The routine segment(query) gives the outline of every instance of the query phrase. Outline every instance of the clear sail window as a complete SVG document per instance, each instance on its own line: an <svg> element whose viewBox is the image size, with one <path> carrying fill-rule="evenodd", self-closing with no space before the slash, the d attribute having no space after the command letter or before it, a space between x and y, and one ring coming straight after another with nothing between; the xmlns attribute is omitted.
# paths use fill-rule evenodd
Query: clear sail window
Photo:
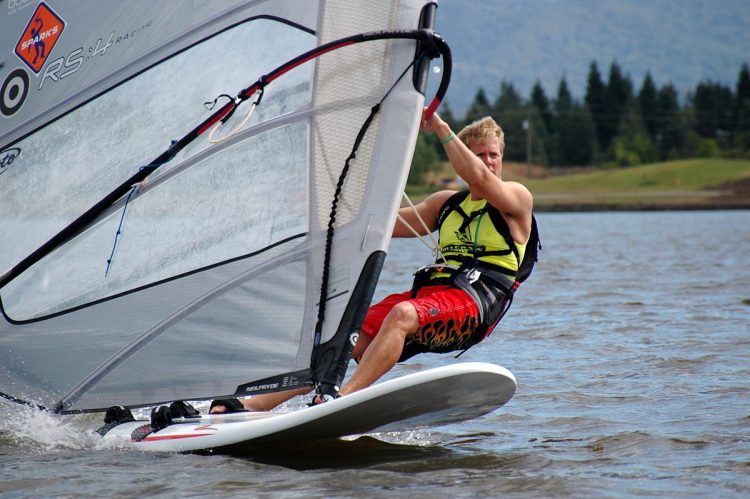
<svg viewBox="0 0 750 499"><path fill-rule="evenodd" d="M307 173L309 129L307 111L310 106L312 67L305 64L268 85L262 103L241 130L225 141L214 144L202 136L131 193L129 201L121 200L95 223L30 268L1 291L4 310L9 317L20 322L56 313L255 252L307 232ZM0 243L11 264L18 262L97 201L164 151L172 141L182 136L211 114L204 104L223 94L235 95L265 73L315 46L315 36L288 24L268 19L255 19L218 34L153 67L58 120L18 144L23 151L23 167L15 168L17 179L4 174L0 196L24 196L24 210L5 220L19 239ZM251 107L246 102L218 136L224 137Z"/></svg>

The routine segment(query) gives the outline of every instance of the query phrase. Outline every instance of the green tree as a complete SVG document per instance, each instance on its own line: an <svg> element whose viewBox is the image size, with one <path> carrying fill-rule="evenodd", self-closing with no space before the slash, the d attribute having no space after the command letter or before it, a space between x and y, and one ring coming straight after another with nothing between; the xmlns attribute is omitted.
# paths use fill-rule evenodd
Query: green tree
<svg viewBox="0 0 750 499"><path fill-rule="evenodd" d="M638 103L643 122L651 140L655 142L660 131L660 111L657 106L657 90L649 71L645 76L640 90L638 96Z"/></svg>
<svg viewBox="0 0 750 499"><path fill-rule="evenodd" d="M697 85L692 101L695 117L695 131L702 137L715 139L720 146L726 145L732 124L734 98L730 88L722 84L710 82L702 82Z"/></svg>
<svg viewBox="0 0 750 499"><path fill-rule="evenodd" d="M524 105L522 97L516 90L512 83L505 80L501 82L499 95L494 104L492 110L497 113L508 112L516 112L523 109Z"/></svg>
<svg viewBox="0 0 750 499"><path fill-rule="evenodd" d="M658 158L658 151L649 138L647 131L644 125L639 111L631 107L621 121L618 133L614 138L610 147L609 156L617 166L633 166L656 161Z"/></svg>
<svg viewBox="0 0 750 499"><path fill-rule="evenodd" d="M407 183L413 185L419 185L424 183L424 175L428 172L434 170L441 161L433 145L430 144L424 134L420 133L418 136L412 161L407 180Z"/></svg>
<svg viewBox="0 0 750 499"><path fill-rule="evenodd" d="M527 112L525 123L522 122L527 141L527 150L529 145L531 146L531 163L539 165L548 165L549 151L549 128L552 124L554 117L550 102L545 93L538 79L532 89L529 100L525 107Z"/></svg>
<svg viewBox="0 0 750 499"><path fill-rule="evenodd" d="M678 94L673 85L669 84L662 87L657 94L655 109L658 117L657 124L657 132L654 142L659 152L659 156L661 160L676 159L684 156L686 149L688 125L686 125L685 114L678 103Z"/></svg>
<svg viewBox="0 0 750 499"><path fill-rule="evenodd" d="M466 114L463 125L465 125L484 117L492 114L492 108L483 88L480 87L477 92L473 101Z"/></svg>
<svg viewBox="0 0 750 499"><path fill-rule="evenodd" d="M532 89L528 106L528 120L530 124L530 129L524 130L530 135L533 163L538 164L545 165L549 164L550 154L556 153L549 138L550 134L550 130L553 125L554 117L550 102L539 80L537 80Z"/></svg>
<svg viewBox="0 0 750 499"><path fill-rule="evenodd" d="M587 106L582 106L576 103L574 106L574 117L570 127L568 140L575 145L573 149L569 151L567 155L571 165L586 166L599 163L599 156L598 143L596 135L596 130L592 116Z"/></svg>
<svg viewBox="0 0 750 499"><path fill-rule="evenodd" d="M553 119L553 115L550 103L539 80L536 80L531 92L530 101L530 105L537 110L543 121L546 130L551 130Z"/></svg>
<svg viewBox="0 0 750 499"><path fill-rule="evenodd" d="M553 155L552 163L561 166L588 165L594 163L597 147L597 142L594 123L587 106L582 106L574 101L566 80L564 76L560 81L554 106L555 114L554 132L550 135L552 143L550 149Z"/></svg>
<svg viewBox="0 0 750 499"><path fill-rule="evenodd" d="M745 114L748 110L747 106L750 104L750 69L747 63L744 63L740 70L736 87L735 100L735 130L744 131L750 131L750 115Z"/></svg>
<svg viewBox="0 0 750 499"><path fill-rule="evenodd" d="M741 67L737 82L735 95L733 133L733 145L741 151L750 151L750 70L746 62Z"/></svg>
<svg viewBox="0 0 750 499"><path fill-rule="evenodd" d="M505 133L505 143L504 158L510 161L524 162L526 158L526 132L522 124L527 117L527 111L522 98L515 89L512 83L506 81L502 81L500 87L500 92L494 104L491 114L500 125Z"/></svg>
<svg viewBox="0 0 750 499"><path fill-rule="evenodd" d="M592 61L591 63L587 80L587 85L585 99L585 103L592 117L595 126L598 143L600 147L604 145L605 141L604 134L606 130L606 126L605 122L608 116L605 99L606 88L596 63Z"/></svg>
<svg viewBox="0 0 750 499"><path fill-rule="evenodd" d="M568 132L573 114L573 99L565 77L562 77L558 85L557 94L554 103L554 112L555 116L553 130L554 128L554 142L553 149L555 152L553 159L555 165L564 166L573 164L570 159L570 153L572 146L570 145Z"/></svg>
<svg viewBox="0 0 750 499"><path fill-rule="evenodd" d="M613 139L619 132L621 121L628 113L632 104L633 96L632 84L628 77L624 76L617 62L613 61L610 67L609 77L606 88L605 95L605 106L606 112L597 122L597 126L600 136L604 141L599 143L603 150L607 150Z"/></svg>

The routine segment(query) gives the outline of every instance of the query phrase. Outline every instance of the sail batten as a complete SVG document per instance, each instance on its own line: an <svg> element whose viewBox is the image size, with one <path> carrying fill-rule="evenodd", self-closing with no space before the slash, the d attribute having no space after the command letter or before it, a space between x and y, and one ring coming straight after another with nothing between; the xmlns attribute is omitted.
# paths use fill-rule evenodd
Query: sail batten
<svg viewBox="0 0 750 499"><path fill-rule="evenodd" d="M0 268L11 268L0 277L0 395L63 412L100 411L112 405L141 406L175 400L279 390L340 378L346 370L348 337L356 331L374 290L407 174L424 98L421 78L399 78L409 72L425 75L424 47L445 44L419 21L432 2L424 0L298 2L294 0L256 1L225 0L217 15L215 3L183 16L173 14L174 5L138 4L142 9L103 11L97 26L106 31L124 23L142 28L118 39L91 56L56 82L47 78L60 58L44 61L22 105L2 109L9 127L0 130L0 154L16 154L0 179L0 209L15 215L0 221ZM63 11L66 24L52 54L73 54L92 37L79 26L88 10L51 1L47 8ZM37 13L15 11L12 26L26 25L21 16ZM20 66L0 75L14 85ZM204 138L215 125L222 140L216 143ZM368 127L362 127L376 103L382 106ZM249 107L260 91L263 98L250 116ZM218 109L206 109L203 103L216 101ZM55 109L47 119L38 110Z"/></svg>

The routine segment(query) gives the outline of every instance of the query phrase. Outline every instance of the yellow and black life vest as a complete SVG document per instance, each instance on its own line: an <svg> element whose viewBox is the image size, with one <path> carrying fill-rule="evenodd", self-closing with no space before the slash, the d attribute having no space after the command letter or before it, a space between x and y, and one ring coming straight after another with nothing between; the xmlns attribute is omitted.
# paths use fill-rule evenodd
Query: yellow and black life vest
<svg viewBox="0 0 750 499"><path fill-rule="evenodd" d="M488 336L509 308L517 286L529 276L538 257L538 252L541 248L536 221L532 214L532 225L529 239L523 244L514 241L507 223L501 213L485 200L472 200L469 191L461 191L450 197L441 208L438 217L439 245L443 256L448 262L447 268L442 260L417 271L412 290L413 295L421 286L449 283L468 293L477 303L480 313L480 322L475 332L473 345Z"/></svg>
<svg viewBox="0 0 750 499"><path fill-rule="evenodd" d="M476 266L506 275L514 282L528 243L520 244L513 240L507 223L499 211L484 200L472 200L468 191L462 191L453 195L441 208L438 219L439 244L443 257L447 260L449 265L457 267ZM435 270L429 279L437 279L448 277L448 273ZM439 264L443 260L435 262Z"/></svg>

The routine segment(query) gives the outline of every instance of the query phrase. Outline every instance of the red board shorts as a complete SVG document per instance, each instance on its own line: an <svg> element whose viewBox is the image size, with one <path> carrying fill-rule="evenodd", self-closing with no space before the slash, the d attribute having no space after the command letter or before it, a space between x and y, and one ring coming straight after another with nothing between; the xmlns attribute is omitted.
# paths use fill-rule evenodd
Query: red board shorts
<svg viewBox="0 0 750 499"><path fill-rule="evenodd" d="M407 337L402 355L399 361L405 360L416 354L424 352L442 353L465 349L477 342L474 333L479 323L479 309L476 303L466 292L449 285L433 285L420 288L415 298L408 292L390 295L368 309L361 331L372 339L376 336L386 316L397 303L408 301L413 304L419 316L419 327L416 333Z"/></svg>

